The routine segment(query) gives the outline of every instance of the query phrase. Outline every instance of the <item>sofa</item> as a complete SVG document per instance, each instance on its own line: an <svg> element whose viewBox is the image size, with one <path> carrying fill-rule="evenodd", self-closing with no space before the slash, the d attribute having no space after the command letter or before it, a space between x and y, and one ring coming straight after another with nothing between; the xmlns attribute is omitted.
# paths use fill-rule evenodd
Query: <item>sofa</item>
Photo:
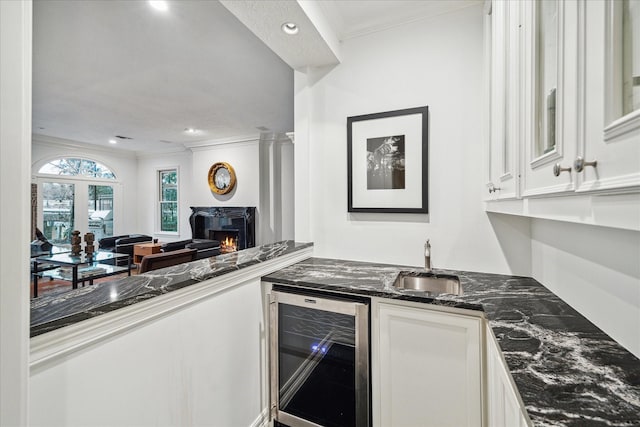
<svg viewBox="0 0 640 427"><path fill-rule="evenodd" d="M151 236L139 234L130 234L128 235L123 235L107 237L100 239L98 243L98 248L99 250L130 255L132 263L134 249L134 245L141 243L147 243L152 242L153 238ZM126 265L126 259L118 259L115 265Z"/></svg>
<svg viewBox="0 0 640 427"><path fill-rule="evenodd" d="M137 273L141 274L150 271L172 266L188 262L195 260L197 249L178 249L170 252L162 252L143 256Z"/></svg>
<svg viewBox="0 0 640 427"><path fill-rule="evenodd" d="M215 256L220 254L220 242L216 240L198 239L189 239L164 243L161 248L161 253L167 253L183 249L196 249L197 253L196 254L195 259L201 259Z"/></svg>

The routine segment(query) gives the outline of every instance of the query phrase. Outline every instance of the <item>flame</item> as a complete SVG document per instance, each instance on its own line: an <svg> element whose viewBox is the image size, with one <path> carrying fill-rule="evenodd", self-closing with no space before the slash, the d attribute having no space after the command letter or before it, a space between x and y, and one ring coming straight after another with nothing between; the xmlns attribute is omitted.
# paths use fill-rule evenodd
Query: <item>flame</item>
<svg viewBox="0 0 640 427"><path fill-rule="evenodd" d="M228 236L221 242L221 251L224 252L233 252L237 250L237 248L236 239L232 237Z"/></svg>

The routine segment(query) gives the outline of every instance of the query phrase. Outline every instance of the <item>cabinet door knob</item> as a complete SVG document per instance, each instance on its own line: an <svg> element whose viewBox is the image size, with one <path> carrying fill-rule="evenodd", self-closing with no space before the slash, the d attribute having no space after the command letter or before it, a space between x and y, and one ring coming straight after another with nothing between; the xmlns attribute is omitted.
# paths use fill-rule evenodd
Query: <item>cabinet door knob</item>
<svg viewBox="0 0 640 427"><path fill-rule="evenodd" d="M592 161L590 162L586 162L583 158L579 156L574 162L573 166L575 171L579 173L583 171L586 166L591 166L595 168L597 167L597 160Z"/></svg>
<svg viewBox="0 0 640 427"><path fill-rule="evenodd" d="M558 177L561 173L565 171L569 172L571 171L571 167L563 168L560 163L556 163L553 168L553 172L554 176Z"/></svg>
<svg viewBox="0 0 640 427"><path fill-rule="evenodd" d="M489 193L491 193L495 192L499 190L501 190L501 188L497 187L492 183L494 182L488 182L487 185Z"/></svg>

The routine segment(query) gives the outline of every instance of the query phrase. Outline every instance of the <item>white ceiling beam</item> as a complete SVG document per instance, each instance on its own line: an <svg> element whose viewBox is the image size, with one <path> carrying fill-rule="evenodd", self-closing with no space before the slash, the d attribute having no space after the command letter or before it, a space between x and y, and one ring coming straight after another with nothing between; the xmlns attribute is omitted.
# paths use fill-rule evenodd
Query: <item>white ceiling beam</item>
<svg viewBox="0 0 640 427"><path fill-rule="evenodd" d="M221 3L288 65L297 70L303 70L309 67L320 67L338 64L340 60L340 43L337 36L331 28L328 21L318 6L311 1L298 0L294 1L286 0L263 1L255 0L221 0ZM300 28L297 35L287 35L281 29L281 25L287 22L293 22Z"/></svg>

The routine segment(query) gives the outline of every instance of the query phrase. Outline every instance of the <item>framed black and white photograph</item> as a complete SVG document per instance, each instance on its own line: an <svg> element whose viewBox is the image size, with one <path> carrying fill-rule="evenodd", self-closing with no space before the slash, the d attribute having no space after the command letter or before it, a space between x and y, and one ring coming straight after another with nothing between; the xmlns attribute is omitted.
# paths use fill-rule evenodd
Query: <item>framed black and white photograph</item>
<svg viewBox="0 0 640 427"><path fill-rule="evenodd" d="M348 171L348 212L403 213L428 213L428 189L427 185L428 169L428 106L349 117L347 119Z"/></svg>

